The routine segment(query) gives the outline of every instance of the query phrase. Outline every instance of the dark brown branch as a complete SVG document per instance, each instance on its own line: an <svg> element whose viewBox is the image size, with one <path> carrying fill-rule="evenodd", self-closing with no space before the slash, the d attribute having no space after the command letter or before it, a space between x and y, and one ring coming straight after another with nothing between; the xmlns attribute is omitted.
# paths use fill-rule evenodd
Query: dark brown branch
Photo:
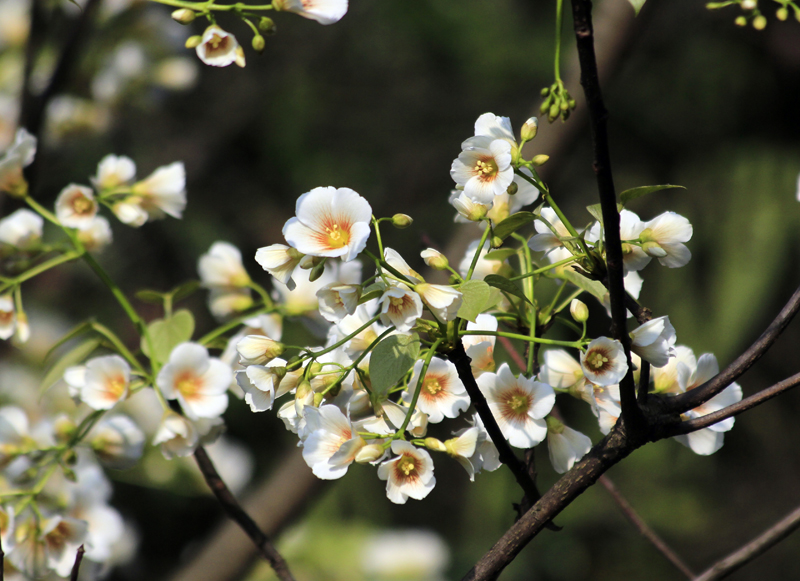
<svg viewBox="0 0 800 581"><path fill-rule="evenodd" d="M734 404L712 413L696 418L682 422L673 428L669 430L670 435L678 435L693 432L708 427L728 418L740 414L761 404L800 384L800 372Z"/></svg>
<svg viewBox="0 0 800 581"><path fill-rule="evenodd" d="M748 370L773 344L800 309L800 288L798 288L770 325L758 339L739 357L720 373L705 383L685 393L670 397L663 398L659 403L658 409L662 412L683 413L704 403L719 393Z"/></svg>
<svg viewBox="0 0 800 581"><path fill-rule="evenodd" d="M70 581L78 581L79 576L80 568L85 551L83 543L77 548L76 556L72 570L71 569Z"/></svg>
<svg viewBox="0 0 800 581"><path fill-rule="evenodd" d="M694 574L680 558L644 521L622 495L610 479L604 475L600 477L599 481L611 495L614 500L628 519L645 538L653 544L655 548L689 579L694 579Z"/></svg>
<svg viewBox="0 0 800 581"><path fill-rule="evenodd" d="M727 576L762 554L800 527L800 506L776 524L756 538L736 551L716 563L700 575L694 578L693 581L713 581Z"/></svg>
<svg viewBox="0 0 800 581"><path fill-rule="evenodd" d="M572 0L574 27L581 72L581 81L589 112L594 154L593 168L596 175L604 225L607 277L612 318L611 336L623 344L629 367L628 372L620 383L620 395L622 415L631 430L645 431L646 427L644 416L637 405L630 352L630 340L626 325L627 315L625 301L626 293L623 282L623 256L620 235L620 221L612 172L607 130L607 111L604 105L599 80L594 47L594 38L591 14L592 5L590 0Z"/></svg>
<svg viewBox="0 0 800 581"><path fill-rule="evenodd" d="M198 447L194 454L197 464L207 483L229 517L237 523L253 542L265 559L269 562L278 578L282 581L295 581L286 563L269 539L252 519L242 508L219 475L203 447Z"/></svg>
<svg viewBox="0 0 800 581"><path fill-rule="evenodd" d="M498 451L500 461L511 470L517 482L523 490L529 505L534 503L541 497L525 466L514 453L501 431L493 415L483 394L477 384L472 373L471 362L464 349L462 341L460 339L452 350L446 354L448 358L456 367L458 374L488 433Z"/></svg>

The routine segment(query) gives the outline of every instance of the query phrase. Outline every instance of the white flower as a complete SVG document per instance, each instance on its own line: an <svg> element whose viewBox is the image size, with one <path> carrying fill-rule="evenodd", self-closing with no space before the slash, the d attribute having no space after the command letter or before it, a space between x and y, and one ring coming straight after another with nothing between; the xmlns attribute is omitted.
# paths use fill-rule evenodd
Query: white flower
<svg viewBox="0 0 800 581"><path fill-rule="evenodd" d="M362 570L364 579L375 580L439 581L446 578L445 573L450 560L450 554L444 540L433 531L419 530L409 530L405 531L390 531L370 534L361 551Z"/></svg>
<svg viewBox="0 0 800 581"><path fill-rule="evenodd" d="M525 206L532 204L539 197L540 191L526 179L515 173L512 184L516 184L517 190L516 194L510 196L507 192L498 195L494 197L491 210L487 213L487 217L491 219L495 226L510 215L517 212ZM533 177L531 171L527 168L522 167L518 170L529 177Z"/></svg>
<svg viewBox="0 0 800 581"><path fill-rule="evenodd" d="M287 361L277 358L264 365L248 365L245 370L236 373L236 379L245 394L244 399L253 412L261 412L271 409L275 399L297 387L300 377L298 372L287 373L285 367Z"/></svg>
<svg viewBox="0 0 800 581"><path fill-rule="evenodd" d="M620 213L620 237L622 242L623 256L623 265L625 272L638 271L642 269L650 262L651 258L639 245L625 243L626 240L635 241L639 239L641 233L645 226L637 214L624 208ZM587 242L596 243L602 236L600 223L596 222L590 229L585 238Z"/></svg>
<svg viewBox="0 0 800 581"><path fill-rule="evenodd" d="M384 253L384 260L392 267L408 279L410 283L415 284L424 280L422 276L411 268L398 252L391 248L385 246Z"/></svg>
<svg viewBox="0 0 800 581"><path fill-rule="evenodd" d="M175 162L166 166L159 167L146 179L136 183L132 188L133 194L140 198L139 206L152 218L161 218L166 214L176 218L181 218L186 205L186 194L185 190L186 180L184 164L180 162Z"/></svg>
<svg viewBox="0 0 800 581"><path fill-rule="evenodd" d="M383 428L378 428L371 425L368 429L372 432L390 434L399 429L403 424L409 412L408 408L388 400L381 402L381 407L383 414ZM428 419L429 416L416 407L405 430L418 439L424 437L427 431Z"/></svg>
<svg viewBox="0 0 800 581"><path fill-rule="evenodd" d="M187 342L180 344L173 349L168 362L161 370L155 382L167 399L177 399L187 416L192 419L217 417L224 412L228 404L227 389L231 382L232 372L230 367L218 359L209 357L206 348L196 343Z"/></svg>
<svg viewBox="0 0 800 581"><path fill-rule="evenodd" d="M295 281L291 278L295 268L298 266L304 255L293 248L279 244L275 244L270 246L259 248L255 255L255 259L262 267L266 271L283 284L288 286L290 291L295 289Z"/></svg>
<svg viewBox="0 0 800 581"><path fill-rule="evenodd" d="M665 366L674 352L674 346L676 339L676 333L667 316L663 316L649 321L635 329L630 334L632 341L631 350L654 366L659 367Z"/></svg>
<svg viewBox="0 0 800 581"><path fill-rule="evenodd" d="M95 453L104 465L112 469L121 470L131 468L139 459L143 452L145 437L141 429L128 416L116 414L102 418L92 430L87 440Z"/></svg>
<svg viewBox="0 0 800 581"><path fill-rule="evenodd" d="M482 204L491 204L495 196L505 193L509 185L513 182L514 172L511 162L511 145L505 140L481 136L472 138L465 143L468 148L462 151L458 158L453 161L450 173L457 185L463 187L465 194L475 202Z"/></svg>
<svg viewBox="0 0 800 581"><path fill-rule="evenodd" d="M83 245L85 249L91 252L99 252L112 242L113 236L109 221L104 217L100 215L96 215L92 221L83 229L77 232L77 237Z"/></svg>
<svg viewBox="0 0 800 581"><path fill-rule="evenodd" d="M392 442L391 448L396 457L381 464L378 469L378 477L382 480L387 480L387 498L397 504L404 504L409 497L420 500L428 495L434 487L436 482L433 472L433 462L427 451L415 447L406 441L396 440Z"/></svg>
<svg viewBox="0 0 800 581"><path fill-rule="evenodd" d="M534 227L537 234L530 239L528 245L532 250L545 252L545 255L555 249L563 246L563 239L572 237L567 228L552 208L546 207L541 208L541 218L534 221ZM552 231L543 220L547 221L553 229Z"/></svg>
<svg viewBox="0 0 800 581"><path fill-rule="evenodd" d="M6 340L12 337L17 327L17 318L14 301L11 295L2 295L0 298L0 339Z"/></svg>
<svg viewBox="0 0 800 581"><path fill-rule="evenodd" d="M283 233L288 243L302 253L314 256L340 257L346 262L354 259L365 247L370 231L369 225L372 214L372 210L368 202L353 190L348 188L318 187L300 196L296 205L296 217L292 218L284 225Z"/></svg>
<svg viewBox="0 0 800 581"><path fill-rule="evenodd" d="M449 263L445 255L433 248L428 248L420 252L420 254L426 265L436 270L444 270L448 268Z"/></svg>
<svg viewBox="0 0 800 581"><path fill-rule="evenodd" d="M449 286L424 283L416 284L414 289L431 312L440 322L448 322L454 320L461 305L463 298L461 292Z"/></svg>
<svg viewBox="0 0 800 581"><path fill-rule="evenodd" d="M37 244L41 240L44 222L42 217L35 213L25 208L21 208L12 213L0 221L0 242L13 246L19 249L27 249Z"/></svg>
<svg viewBox="0 0 800 581"><path fill-rule="evenodd" d="M474 481L475 469L470 459L475 456L479 439L481 436L481 431L478 427L475 426L458 431L456 438L448 439L444 444L445 449L449 455L457 460L465 469L469 475L470 481Z"/></svg>
<svg viewBox="0 0 800 581"><path fill-rule="evenodd" d="M29 133L24 128L20 128L16 133L13 144L0 159L0 190L14 194L24 193L28 188L22 174L22 168L31 164L35 156L37 143L36 138Z"/></svg>
<svg viewBox="0 0 800 581"><path fill-rule="evenodd" d="M480 220L485 217L492 206L492 203L483 204L477 203L470 198L463 190L451 190L449 202L458 212L455 218L455 222L475 222Z"/></svg>
<svg viewBox="0 0 800 581"><path fill-rule="evenodd" d="M323 25L329 25L339 21L346 13L348 9L348 0L275 0L273 3L275 10L288 11L318 22Z"/></svg>
<svg viewBox="0 0 800 581"><path fill-rule="evenodd" d="M327 320L333 323L341 321L345 316L354 314L360 298L360 285L331 283L318 290L316 294L319 301L319 310L321 315Z"/></svg>
<svg viewBox="0 0 800 581"><path fill-rule="evenodd" d="M67 577L70 573L74 564L76 551L83 542L87 534L88 522L70 517L55 516L41 522L41 534L46 548L47 562L48 566L54 569L57 574L62 577Z"/></svg>
<svg viewBox="0 0 800 581"><path fill-rule="evenodd" d="M92 178L92 182L96 189L100 191L128 184L134 179L136 171L135 163L129 157L109 154L99 162L96 175Z"/></svg>
<svg viewBox="0 0 800 581"><path fill-rule="evenodd" d="M586 381L583 370L579 362L572 357L568 352L562 349L548 349L543 353L544 362L540 369L539 380L559 389L569 389L570 391L581 392Z"/></svg>
<svg viewBox="0 0 800 581"><path fill-rule="evenodd" d="M360 437L350 421L336 405L325 405L318 408L309 407L305 410L306 432L307 436L303 442L303 458L316 476L322 479L336 479L343 476L361 448L366 445L365 441Z"/></svg>
<svg viewBox="0 0 800 581"><path fill-rule="evenodd" d="M250 278L243 266L241 252L233 245L226 242L218 241L213 243L208 252L200 257L198 264L198 271L203 285L209 288L216 287L246 287L250 282Z"/></svg>
<svg viewBox="0 0 800 581"><path fill-rule="evenodd" d="M422 315L422 302L420 296L403 285L390 285L380 298L381 310L381 322L387 326L394 325L397 330L402 333L408 332Z"/></svg>
<svg viewBox="0 0 800 581"><path fill-rule="evenodd" d="M459 377L454 364L439 358L432 358L422 382L416 408L427 414L430 423L440 423L445 417L454 418L469 407L470 401L465 388ZM424 361L418 359L414 366L412 377L408 385L408 389L402 393L403 401L409 405L417 386Z"/></svg>
<svg viewBox="0 0 800 581"><path fill-rule="evenodd" d="M292 315L306 314L310 311L317 311L319 306L319 300L316 293L323 287L332 283L343 284L360 284L362 266L358 260L348 263L326 263L323 273L318 279L313 282L309 280L310 270L301 269L296 275L295 283L292 287L282 284L276 280L273 284L273 296L285 309L287 314Z"/></svg>
<svg viewBox="0 0 800 581"><path fill-rule="evenodd" d="M640 238L644 252L659 259L660 263L671 268L681 267L688 263L691 258L691 251L683 244L691 239L694 230L686 218L673 212L666 212L643 224L645 228L640 234Z"/></svg>
<svg viewBox="0 0 800 581"><path fill-rule="evenodd" d="M500 116L488 112L479 116L474 125L475 133L475 137L488 137L492 139L502 139L508 141L511 146L516 144L514 133L509 118ZM465 144L470 142L469 138Z"/></svg>
<svg viewBox="0 0 800 581"><path fill-rule="evenodd" d="M117 355L112 355L94 358L88 361L86 366L72 367L65 371L65 381L76 390L81 400L95 410L108 410L127 397L130 378L130 367L124 359Z"/></svg>
<svg viewBox="0 0 800 581"><path fill-rule="evenodd" d="M164 415L153 440L153 445L160 445L162 453L166 459L171 459L176 456L183 457L190 456L199 445L213 442L220 435L224 428L221 418L201 419L194 422L172 411L168 411Z"/></svg>
<svg viewBox="0 0 800 581"><path fill-rule="evenodd" d="M515 377L507 364L503 362L497 373L485 373L476 380L484 395L502 433L512 446L520 448L530 448L543 441L547 433L547 427L544 419L551 410L555 402L555 394L551 386L521 376Z"/></svg>
<svg viewBox="0 0 800 581"><path fill-rule="evenodd" d="M97 213L98 205L90 188L74 184L70 184L61 191L56 201L56 215L62 225L71 228L84 229L89 227Z"/></svg>
<svg viewBox="0 0 800 581"><path fill-rule="evenodd" d="M140 227L148 220L148 213L144 210L140 203L142 201L135 196L131 196L124 201L117 202L112 206L112 210L117 217L122 223L135 227Z"/></svg>
<svg viewBox="0 0 800 581"><path fill-rule="evenodd" d="M219 67L227 66L235 62L239 67L245 67L245 60L244 53L234 35L225 31L217 25L210 25L204 32L200 43L196 48L196 52L199 59L207 65Z"/></svg>
<svg viewBox="0 0 800 581"><path fill-rule="evenodd" d="M549 456L552 465L555 471L562 474L571 469L575 462L583 457L591 448L591 440L583 434L570 428L555 418L548 416L547 421L548 432L547 436Z"/></svg>
<svg viewBox="0 0 800 581"><path fill-rule="evenodd" d="M483 280L487 276L491 274L497 274L502 267L504 262L503 260L485 259L486 255L491 250L487 242L480 251L472 277L475 280ZM466 277L478 247L480 240L475 240L469 244L464 257L459 265L459 272L462 277Z"/></svg>
<svg viewBox="0 0 800 581"><path fill-rule="evenodd" d="M618 384L626 374L628 370L628 365L623 347L619 341L610 339L606 337L599 337L591 342L581 357L581 364L585 377L593 383L603 386Z"/></svg>
<svg viewBox="0 0 800 581"><path fill-rule="evenodd" d="M239 340L236 345L236 349L240 356L240 363L243 365L262 365L278 357L283 351L283 346L278 342L265 335L247 335Z"/></svg>
<svg viewBox="0 0 800 581"><path fill-rule="evenodd" d="M488 334L486 335L466 335L461 339L466 352L471 360L471 367L474 377L479 377L482 373L495 371L494 350L496 340L496 336ZM487 314L481 314L477 316L475 323L469 321L466 327L468 331L476 331L480 330L496 332L498 327L498 323L496 318Z"/></svg>

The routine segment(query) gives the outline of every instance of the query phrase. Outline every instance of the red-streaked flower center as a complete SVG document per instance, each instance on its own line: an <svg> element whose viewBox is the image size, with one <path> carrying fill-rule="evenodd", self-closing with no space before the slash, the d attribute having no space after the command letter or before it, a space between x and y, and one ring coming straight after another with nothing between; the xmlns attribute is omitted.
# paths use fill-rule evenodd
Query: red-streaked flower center
<svg viewBox="0 0 800 581"><path fill-rule="evenodd" d="M532 396L527 392L517 387L502 393L501 400L501 413L507 419L517 419L526 416L532 404Z"/></svg>
<svg viewBox="0 0 800 581"><path fill-rule="evenodd" d="M496 161L491 157L484 157L477 160L473 168L476 176L482 181L489 181L494 178L498 171L498 167Z"/></svg>

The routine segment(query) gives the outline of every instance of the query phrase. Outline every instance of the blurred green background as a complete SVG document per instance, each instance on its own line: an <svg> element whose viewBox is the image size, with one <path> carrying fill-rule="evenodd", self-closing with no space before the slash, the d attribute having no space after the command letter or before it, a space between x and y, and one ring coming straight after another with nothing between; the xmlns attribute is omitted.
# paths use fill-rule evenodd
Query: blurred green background
<svg viewBox="0 0 800 581"><path fill-rule="evenodd" d="M67 182L85 183L105 153L132 156L141 175L177 159L187 163L188 206L182 221L169 219L134 230L113 222L115 243L100 259L127 292L149 287L162 291L196 275L196 260L217 239L239 246L251 275L265 285L269 278L252 259L256 248L278 242L298 196L316 185L350 186L369 200L377 217L405 211L416 220L410 229L385 233L386 243L412 258L427 245L452 250L451 263L457 263L469 238L452 220L450 166L478 115L487 111L511 117L515 129L539 109L539 89L552 83L553 2L514 0L353 1L343 21L327 27L289 14L276 14L278 34L268 39L264 55L253 54L245 25L221 17L220 24L238 36L247 53L246 69L200 67L197 87L179 93L132 82L111 107L112 119L105 132L73 131L42 145L39 199L48 206ZM759 335L800 281L800 205L795 198L800 162L800 22L777 22L768 3L759 3L770 21L764 32L733 26L738 7L710 13L699 0L648 1L637 20L625 0L604 0L622 6L602 36L623 42L603 80L617 190L663 182L687 187L639 199L629 206L646 221L669 209L686 216L694 226L689 266L673 271L652 263L643 273L642 301L657 315L669 314L680 342L700 353L714 352L723 367ZM674 441L662 441L639 451L607 474L641 515L698 572L755 535L800 503L800 395L791 392L741 417L718 454L702 459ZM432 529L446 541L452 557L445 578L458 580L512 523L519 492L506 471L480 474L472 485L456 463L436 461L437 488L426 499L398 507L389 502L373 467L353 466L344 479L319 488L300 519L279 539L300 580L359 580L360 546L380 529ZM556 581L639 579L669 580L683 577L634 530L602 487L594 487L557 518L562 532L545 531L522 552L501 579ZM164 579L191 558L223 517L213 499L179 477L155 488L133 470L118 477L113 502L139 529L139 553L130 563L113 571L113 580ZM532 151L545 154L537 142L560 144L543 175L575 224L589 223L583 207L596 202L588 127L579 115L564 125L543 123ZM37 312L59 313L68 325L92 314L133 342L132 330L84 265L74 265L27 284L24 294L34 330ZM141 4L101 21L90 39L68 93L89 98L94 75L121 40L141 38L147 55L170 50L182 54L180 34L203 32L199 22L177 31L175 42L155 49L152 11L169 14L168 8ZM272 413L255 415L234 399L225 417L229 435L248 446L255 457L255 480L269 474L296 440ZM800 330L796 322L741 383L746 396L798 371ZM792 537L729 578L739 580L800 579L800 536ZM565 406L565 416L596 441L600 434L586 408ZM200 293L189 300L201 334L215 325ZM556 480L543 449L538 451L541 488ZM565 19L565 70L575 69L568 10ZM0 348L5 361L23 357L5 343ZM256 566L247 579L270 579L264 566ZM595 308L596 329L602 333L606 317ZM145 304L138 304L149 318L160 314ZM4 200L3 214L14 210L16 201ZM582 91L575 81L568 88L575 96Z"/></svg>

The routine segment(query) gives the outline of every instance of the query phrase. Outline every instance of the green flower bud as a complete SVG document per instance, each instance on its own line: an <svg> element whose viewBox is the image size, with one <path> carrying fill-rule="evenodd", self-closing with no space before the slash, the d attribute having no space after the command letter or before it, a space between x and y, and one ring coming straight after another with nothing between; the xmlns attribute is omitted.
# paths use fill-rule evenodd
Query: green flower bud
<svg viewBox="0 0 800 581"><path fill-rule="evenodd" d="M267 17L262 17L259 21L258 28L267 34L274 34L277 30L276 26L274 22L271 18Z"/></svg>
<svg viewBox="0 0 800 581"><path fill-rule="evenodd" d="M757 30L762 30L766 27L767 23L767 18L762 15L760 15L753 19L753 27Z"/></svg>
<svg viewBox="0 0 800 581"><path fill-rule="evenodd" d="M533 157L533 159L531 160L534 165L539 166L543 165L549 160L549 156L544 154L540 154L538 155Z"/></svg>
<svg viewBox="0 0 800 581"><path fill-rule="evenodd" d="M559 105L555 103L551 105L549 109L548 118L551 122L555 120L559 115L560 111Z"/></svg>
<svg viewBox="0 0 800 581"><path fill-rule="evenodd" d="M573 299L570 305L570 313L575 321L579 323L582 323L588 320L589 312L588 308L585 303L584 303L578 299Z"/></svg>
<svg viewBox="0 0 800 581"><path fill-rule="evenodd" d="M546 97L549 95L550 89L547 87L545 87L541 89L540 93L542 97Z"/></svg>
<svg viewBox="0 0 800 581"><path fill-rule="evenodd" d="M181 24L185 25L190 23L195 20L196 14L193 10L185 8L179 9L171 13L172 19Z"/></svg>
<svg viewBox="0 0 800 581"><path fill-rule="evenodd" d="M531 117L524 123L521 129L520 134L522 141L528 141L533 140L536 136L538 132L538 119L535 117Z"/></svg>
<svg viewBox="0 0 800 581"><path fill-rule="evenodd" d="M426 447L434 451L443 452L447 451L445 444L436 438L428 437L424 441Z"/></svg>
<svg viewBox="0 0 800 581"><path fill-rule="evenodd" d="M776 12L776 16L780 21L784 21L787 20L788 16L788 10L784 7L780 7Z"/></svg>
<svg viewBox="0 0 800 581"><path fill-rule="evenodd" d="M405 228L409 226L413 223L413 219L409 216L405 214L399 213L392 216L392 223L396 228L401 229Z"/></svg>
<svg viewBox="0 0 800 581"><path fill-rule="evenodd" d="M563 432L565 427L563 423L555 417L548 415L545 419L547 426L548 431L550 431L556 434L559 434Z"/></svg>
<svg viewBox="0 0 800 581"><path fill-rule="evenodd" d="M185 43L185 47L188 49L192 49L198 47L202 42L202 35L195 35L188 38Z"/></svg>
<svg viewBox="0 0 800 581"><path fill-rule="evenodd" d="M492 248L500 248L503 244L503 239L499 237L495 236L491 238L491 244Z"/></svg>
<svg viewBox="0 0 800 581"><path fill-rule="evenodd" d="M735 25L742 27L746 26L747 22L746 18L744 16L740 16L735 19Z"/></svg>
<svg viewBox="0 0 800 581"><path fill-rule="evenodd" d="M511 196L515 195L518 191L518 185L516 182L512 182L508 187L507 189L507 193L510 197Z"/></svg>
<svg viewBox="0 0 800 581"><path fill-rule="evenodd" d="M259 53L263 52L265 45L265 40L263 36L259 35L253 37L252 42L252 46L255 51Z"/></svg>

